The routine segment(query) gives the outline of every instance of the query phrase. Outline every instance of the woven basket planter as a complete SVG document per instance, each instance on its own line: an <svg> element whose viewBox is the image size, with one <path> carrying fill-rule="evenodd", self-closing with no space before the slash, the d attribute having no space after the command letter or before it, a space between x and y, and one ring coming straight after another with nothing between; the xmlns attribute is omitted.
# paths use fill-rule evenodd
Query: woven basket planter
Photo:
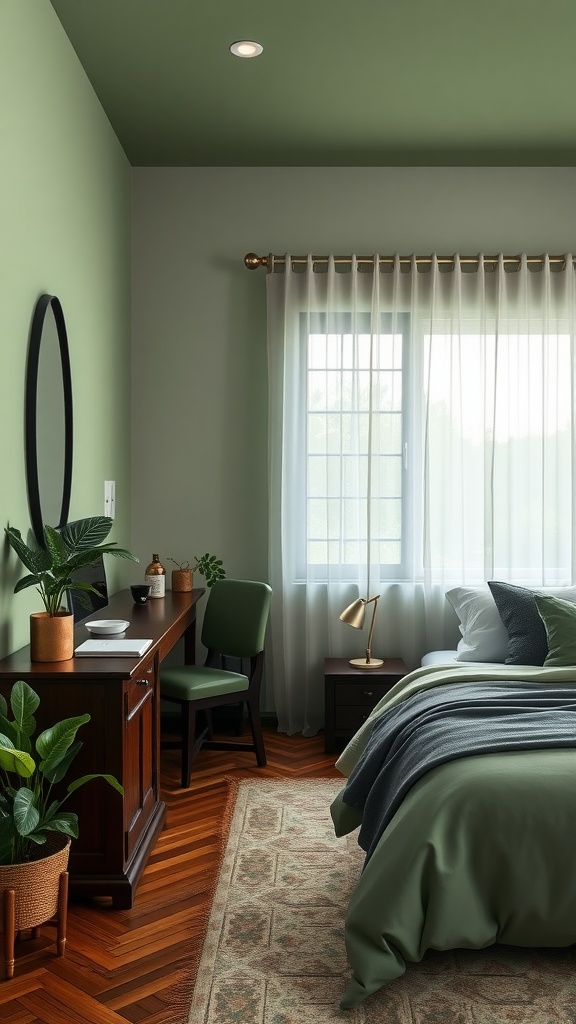
<svg viewBox="0 0 576 1024"><path fill-rule="evenodd" d="M23 930L34 929L58 916L58 955L64 955L66 932L66 920L67 870L71 839L64 835L56 833L46 841L47 855L37 859L13 865L0 865L0 929L2 933L4 952L5 976L9 978L14 974L14 945L15 933Z"/></svg>
<svg viewBox="0 0 576 1024"><path fill-rule="evenodd" d="M193 588L193 574L192 570L178 570L172 570L171 578L172 582L172 592L191 592Z"/></svg>

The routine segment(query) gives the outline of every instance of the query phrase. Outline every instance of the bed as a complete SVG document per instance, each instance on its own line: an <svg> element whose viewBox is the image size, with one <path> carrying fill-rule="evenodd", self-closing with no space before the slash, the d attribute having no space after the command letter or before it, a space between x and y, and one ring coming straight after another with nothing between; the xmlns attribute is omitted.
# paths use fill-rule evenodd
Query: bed
<svg viewBox="0 0 576 1024"><path fill-rule="evenodd" d="M406 962L418 962L428 949L481 948L497 943L524 946L568 946L576 942L576 657L571 664L526 665L456 661L453 652L442 652L392 687L349 743L335 765L348 780L330 808L337 836L357 830L367 858L347 910L344 937L352 974L340 1005L348 1009L404 973ZM452 735L446 760L435 737Z"/></svg>

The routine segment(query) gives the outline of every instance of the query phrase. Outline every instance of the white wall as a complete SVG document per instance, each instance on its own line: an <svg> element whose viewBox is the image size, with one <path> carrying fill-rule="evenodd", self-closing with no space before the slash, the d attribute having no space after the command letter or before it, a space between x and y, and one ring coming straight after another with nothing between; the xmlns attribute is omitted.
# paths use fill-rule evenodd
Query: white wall
<svg viewBox="0 0 576 1024"><path fill-rule="evenodd" d="M265 271L247 271L242 263L245 253L412 253L562 253L574 249L576 169L564 168L273 168L135 168L133 174L133 391L132 468L133 548L143 560L157 550L162 557L189 558L208 549L223 557L230 576L267 578L267 417Z"/></svg>

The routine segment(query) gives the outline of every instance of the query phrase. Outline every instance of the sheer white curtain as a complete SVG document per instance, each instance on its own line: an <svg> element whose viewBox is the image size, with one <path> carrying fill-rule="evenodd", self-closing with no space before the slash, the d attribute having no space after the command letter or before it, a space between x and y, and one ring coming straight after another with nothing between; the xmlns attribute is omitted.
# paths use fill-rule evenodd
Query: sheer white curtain
<svg viewBox="0 0 576 1024"><path fill-rule="evenodd" d="M269 385L270 579L274 592L269 673L281 731L313 734L324 722L323 664L325 656L358 657L364 653L367 633L341 623L339 614L354 598L381 595L372 645L373 657L400 656L413 668L427 650L443 648L454 625L444 594L451 586L500 579L527 585L573 584L576 577L576 492L574 468L575 290L572 256L560 264L488 262L447 264L381 263L375 254L373 264L345 263L293 264L288 255L267 276Z"/></svg>

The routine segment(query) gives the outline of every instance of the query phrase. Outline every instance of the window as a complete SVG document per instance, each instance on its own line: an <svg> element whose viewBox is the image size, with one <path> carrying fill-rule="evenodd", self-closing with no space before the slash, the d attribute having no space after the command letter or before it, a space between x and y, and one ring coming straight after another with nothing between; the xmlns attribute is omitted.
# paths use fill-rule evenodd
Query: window
<svg viewBox="0 0 576 1024"><path fill-rule="evenodd" d="M305 496L305 536L299 539L300 576L312 571L316 579L329 578L331 568L338 567L343 579L367 559L385 581L421 578L427 566L432 581L451 578L485 579L487 561L493 565L492 575L508 579L512 572L527 584L540 582L543 562L550 582L561 583L570 560L571 506L542 505L542 478L549 472L571 475L571 389L570 334L546 334L515 324L507 334L480 330L476 321L461 321L455 336L440 322L432 334L423 328L411 332L409 314L381 314L379 334L363 331L362 317L356 314L353 334L350 315L315 314L301 317L301 343L305 352L306 419L301 493Z"/></svg>
<svg viewBox="0 0 576 1024"><path fill-rule="evenodd" d="M366 558L367 541L370 537L370 560L388 575L403 575L404 552L403 501L406 442L405 433L407 390L406 362L408 317L382 316L379 335L357 330L351 334L350 316L342 314L328 327L325 316L319 315L303 319L302 341L306 351L306 452L305 479L306 523L305 554L308 566L328 572L330 566L355 567Z"/></svg>

